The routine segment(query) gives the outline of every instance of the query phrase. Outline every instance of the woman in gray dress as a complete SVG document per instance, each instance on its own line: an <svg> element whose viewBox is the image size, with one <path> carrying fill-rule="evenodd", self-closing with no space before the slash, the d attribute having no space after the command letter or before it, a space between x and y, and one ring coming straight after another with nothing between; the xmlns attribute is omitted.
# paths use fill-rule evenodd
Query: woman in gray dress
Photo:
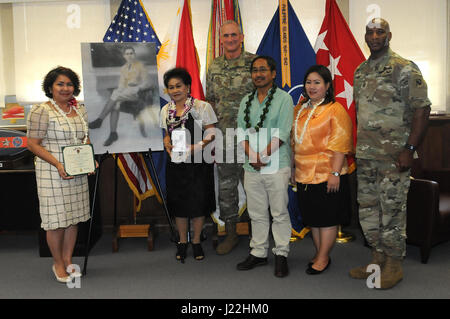
<svg viewBox="0 0 450 319"><path fill-rule="evenodd" d="M68 68L58 67L48 73L43 82L43 89L49 101L33 106L27 119L28 149L36 155L35 167L41 218L41 226L46 232L46 237L54 262L52 268L54 275L59 282L67 282L71 280L71 276L81 276L80 272L73 272L70 277L67 271L69 265L72 265L72 256L78 232L77 223L86 221L90 218L89 209L89 195L88 180L86 175L68 176L63 165L62 150L64 146L89 143L87 113L84 105L78 104L75 98L80 92L80 82L77 74Z"/></svg>

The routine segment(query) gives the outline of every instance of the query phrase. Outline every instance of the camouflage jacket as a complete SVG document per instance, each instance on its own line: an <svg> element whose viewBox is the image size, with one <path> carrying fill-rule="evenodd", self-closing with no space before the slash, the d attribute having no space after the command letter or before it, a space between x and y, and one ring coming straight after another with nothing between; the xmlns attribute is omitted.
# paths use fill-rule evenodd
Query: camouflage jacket
<svg viewBox="0 0 450 319"><path fill-rule="evenodd" d="M427 85L417 65L412 62L401 57L389 49L385 55L376 60L368 59L357 68L354 75L354 99L356 104L357 118L357 136L356 157L365 159L388 160L396 160L399 154L403 149L410 133L414 111L418 108L426 107L432 105L427 96Z"/></svg>
<svg viewBox="0 0 450 319"><path fill-rule="evenodd" d="M206 88L206 99L213 107L217 115L219 123L216 125L225 133L226 128L237 128L237 116L241 100L247 93L251 92L254 88L251 77L250 69L252 60L257 56L244 51L238 58L230 60L225 59L224 55L215 59L210 66L207 73Z"/></svg>

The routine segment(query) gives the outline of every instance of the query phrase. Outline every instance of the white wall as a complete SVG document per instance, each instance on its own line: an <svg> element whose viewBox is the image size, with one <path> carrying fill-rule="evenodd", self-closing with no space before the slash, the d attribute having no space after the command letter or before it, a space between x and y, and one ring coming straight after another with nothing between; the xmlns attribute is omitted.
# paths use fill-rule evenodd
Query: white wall
<svg viewBox="0 0 450 319"><path fill-rule="evenodd" d="M13 10L13 43L0 33L0 98L3 102L2 94L16 94L21 101L31 101L44 99L40 89L40 83L45 73L52 67L60 64L71 67L81 75L80 42L101 42L104 34L111 20L109 0L54 0L22 3L18 0L12 6ZM445 99L447 92L448 74L446 66L447 38L447 0L349 0L350 28L363 51L368 57L368 50L364 42L364 32L367 19L373 15L374 11L367 11L367 7L374 3L381 15L390 22L393 35L392 48L404 57L415 61L421 67L429 87L434 110L445 110ZM246 50L254 53L278 5L277 0L239 0L242 15ZM292 6L313 46L324 16L325 0L290 0ZM203 79L208 31L211 7L211 0L191 0L191 5L194 35L201 65L201 75ZM179 0L142 0L159 38L163 39L174 17ZM79 28L70 28L75 13L68 11L70 5L76 5L80 9ZM7 61L12 49L14 53L14 65ZM9 5L0 5L1 11ZM15 85L10 84L15 75ZM0 19L5 20L3 16L0 11Z"/></svg>
<svg viewBox="0 0 450 319"><path fill-rule="evenodd" d="M278 1L274 0L240 0L239 2L243 24L244 39L245 49L250 52L255 52L278 6ZM207 41L211 10L211 0L191 0L192 21L194 34L194 39L198 52L201 65L201 78L203 78L205 72ZM290 2L294 9L313 47L324 16L325 6L325 0L291 0ZM171 22L175 16L176 10L179 0L143 0L144 5L160 40L162 41L168 29Z"/></svg>
<svg viewBox="0 0 450 319"><path fill-rule="evenodd" d="M446 111L447 84L449 80L447 70L447 4L447 0L434 0L430 1L422 0L350 0L350 27L361 48L367 57L370 53L368 48L364 41L365 26L370 18L383 16L389 23L393 37L390 43L391 49L405 58L413 61L419 66L428 85L428 92L433 111Z"/></svg>
<svg viewBox="0 0 450 319"><path fill-rule="evenodd" d="M61 65L69 67L81 75L81 55L80 42L101 42L105 31L110 22L109 5L109 0L84 0L65 2L60 1L36 3L13 3L13 21L15 73L16 82L15 93L19 101L36 101L43 100L44 96L40 87L44 76L51 68Z"/></svg>

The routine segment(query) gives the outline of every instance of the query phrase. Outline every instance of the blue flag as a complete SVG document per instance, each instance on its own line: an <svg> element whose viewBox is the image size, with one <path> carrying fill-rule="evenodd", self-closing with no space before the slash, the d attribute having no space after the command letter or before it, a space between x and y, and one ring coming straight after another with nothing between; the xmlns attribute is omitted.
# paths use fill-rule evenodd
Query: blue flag
<svg viewBox="0 0 450 319"><path fill-rule="evenodd" d="M286 12L287 16L288 36L288 49L290 60L289 62L282 63L282 50L280 36L280 8L277 9L261 41L256 53L258 55L268 55L275 59L277 63L277 73L276 82L277 86L290 93L293 99L294 104L297 104L303 89L303 78L308 68L316 63L316 58L314 50L309 41L289 1L287 1L287 8ZM290 68L290 85L282 83L283 75L282 65L284 64Z"/></svg>
<svg viewBox="0 0 450 319"><path fill-rule="evenodd" d="M141 0L122 0L117 12L108 29L103 39L104 42L137 42L156 43L156 53L160 51L161 44L155 32L152 24L145 10ZM156 152L152 152L152 156L161 186L163 193L159 195L165 196L166 185L165 180L166 156L164 151L158 151ZM144 157L148 167L150 165L148 157ZM156 180L152 170L149 170L153 180ZM161 104L165 104L166 102L161 102Z"/></svg>
<svg viewBox="0 0 450 319"><path fill-rule="evenodd" d="M316 59L315 52L308 39L289 1L280 1L280 5L273 17L269 25L257 50L256 54L270 56L277 62L277 76L275 80L277 86L290 93L294 101L294 105L297 104L303 91L303 79L307 69L316 63ZM297 236L303 237L301 232L304 227L302 223L298 203L298 197L291 184L288 189L289 197L288 209L290 214L292 227L292 233Z"/></svg>

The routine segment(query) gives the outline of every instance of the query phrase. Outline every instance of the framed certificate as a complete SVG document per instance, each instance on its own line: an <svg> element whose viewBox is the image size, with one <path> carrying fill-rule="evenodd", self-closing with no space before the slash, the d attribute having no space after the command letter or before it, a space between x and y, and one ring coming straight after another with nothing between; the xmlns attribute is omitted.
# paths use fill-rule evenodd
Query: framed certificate
<svg viewBox="0 0 450 319"><path fill-rule="evenodd" d="M87 174L95 171L95 166L94 153L93 148L91 144L82 144L78 145L74 145L62 147L63 161L66 173L70 176L74 176L78 175Z"/></svg>

